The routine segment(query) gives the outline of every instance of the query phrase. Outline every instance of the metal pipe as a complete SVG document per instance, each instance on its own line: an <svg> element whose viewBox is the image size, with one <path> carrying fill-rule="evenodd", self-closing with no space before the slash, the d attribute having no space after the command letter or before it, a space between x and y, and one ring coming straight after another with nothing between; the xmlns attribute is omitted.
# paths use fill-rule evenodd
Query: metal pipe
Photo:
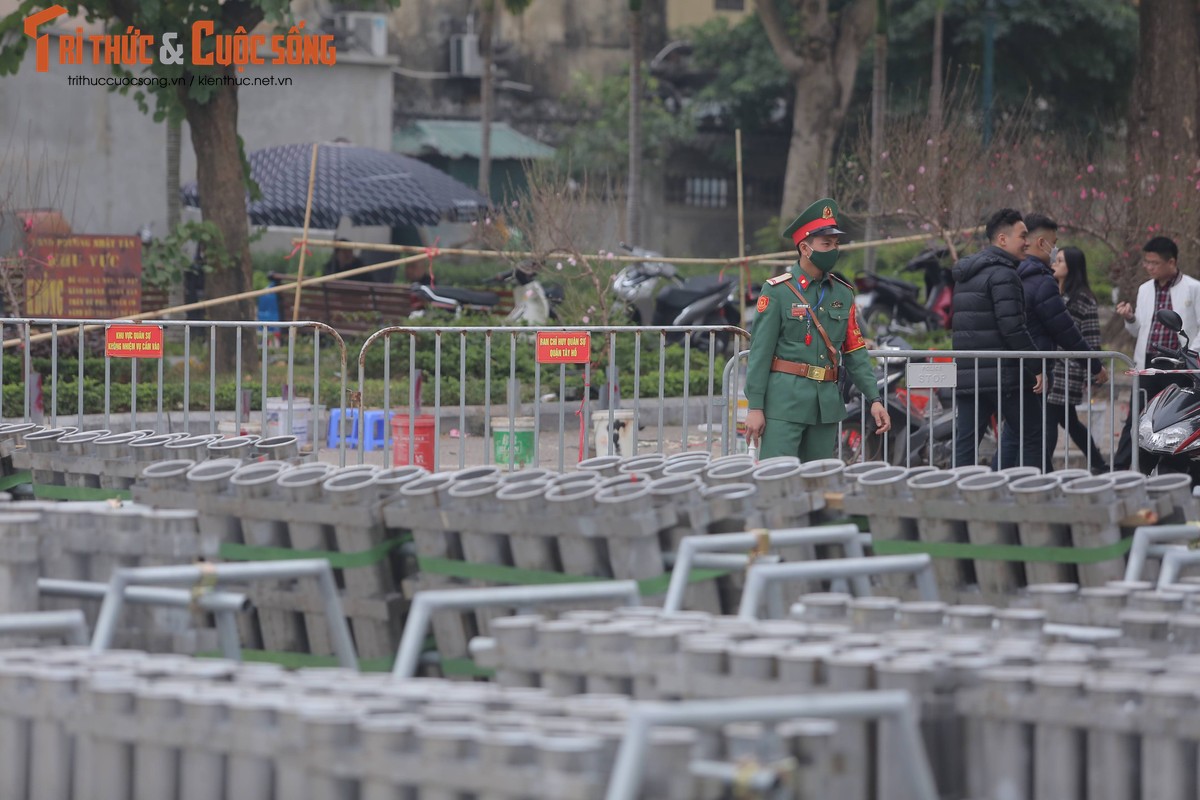
<svg viewBox="0 0 1200 800"><path fill-rule="evenodd" d="M936 800L938 795L918 725L918 714L907 691L876 691L781 697L725 699L667 704L654 702L632 704L628 711L625 734L619 747L606 794L606 800L627 800L638 796L647 754L650 750L650 730L657 726L695 726L712 727L739 721L782 721L801 718L860 719L884 718L896 721L897 746L910 767L906 772L912 784L912 796L918 800Z"/></svg>
<svg viewBox="0 0 1200 800"><path fill-rule="evenodd" d="M524 607L566 602L605 600L623 601L627 605L639 605L641 600L636 581L603 581L557 585L545 585L433 590L418 592L414 597L408 613L392 673L393 678L406 679L415 675L421 651L433 612L443 610L471 610L493 607Z"/></svg>
<svg viewBox="0 0 1200 800"><path fill-rule="evenodd" d="M147 605L159 605L178 608L188 608L194 606L208 612L244 612L252 607L249 599L245 594L230 592L209 592L194 596L190 590L148 586L128 586L125 591L125 599L131 603ZM108 591L108 583L40 578L36 581L39 593L49 596L89 599L103 599Z"/></svg>
<svg viewBox="0 0 1200 800"><path fill-rule="evenodd" d="M138 584L189 584L197 586L214 586L231 583L245 583L263 580L288 580L309 577L317 579L330 629L332 646L341 666L357 670L357 656L329 562L323 559L305 559L290 561L254 562L133 568L123 568L114 570L102 603L91 645L92 653L104 652L110 645L125 597L126 587Z"/></svg>
<svg viewBox="0 0 1200 800"><path fill-rule="evenodd" d="M1178 582L1179 573L1184 566L1200 563L1200 550L1182 549L1169 552L1163 555L1157 587L1161 590L1170 585Z"/></svg>
<svg viewBox="0 0 1200 800"><path fill-rule="evenodd" d="M125 589L125 600L135 604L187 608L195 607L214 614L219 643L224 657L236 661L241 661L241 650L237 627L236 615L252 608L249 598L243 594L230 592L207 592L195 595L189 590L158 587L130 586ZM103 599L108 590L108 584L93 582L40 578L37 584L39 593L47 596L89 599Z"/></svg>
<svg viewBox="0 0 1200 800"><path fill-rule="evenodd" d="M1129 554L1124 577L1124 581L1139 581L1148 556L1156 551L1152 546L1172 542L1195 541L1200 540L1200 527L1189 524L1179 525L1147 526L1135 528L1133 541Z"/></svg>
<svg viewBox="0 0 1200 800"><path fill-rule="evenodd" d="M832 559L822 561L753 566L748 570L739 610L739 617L748 620L757 619L763 593L770 584L785 580L828 580L861 576L903 573L913 573L916 577L918 591L922 600L937 601L939 597L932 566L932 559L927 553L898 556L878 556L866 558Z"/></svg>
<svg viewBox="0 0 1200 800"><path fill-rule="evenodd" d="M692 568L697 566L697 554L739 550L747 551L759 544L761 533L751 532L685 536L681 541L676 556L663 608L666 614L678 613L682 607ZM849 558L863 558L864 554L857 527L851 524L825 527L784 529L768 532L769 541L772 546L831 544L840 544ZM855 592L861 595L869 594L869 583L864 576L855 576Z"/></svg>
<svg viewBox="0 0 1200 800"><path fill-rule="evenodd" d="M82 610L72 610L37 612L0 615L0 635L18 634L61 635L70 645L86 645L88 640L87 623Z"/></svg>

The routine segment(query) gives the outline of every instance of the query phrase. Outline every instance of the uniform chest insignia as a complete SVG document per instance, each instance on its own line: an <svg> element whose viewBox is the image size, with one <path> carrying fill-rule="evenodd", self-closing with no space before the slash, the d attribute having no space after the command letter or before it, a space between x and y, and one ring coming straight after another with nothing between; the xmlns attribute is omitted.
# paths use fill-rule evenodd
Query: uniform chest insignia
<svg viewBox="0 0 1200 800"><path fill-rule="evenodd" d="M767 285L773 286L781 284L791 280L792 276L790 272L785 272L766 281Z"/></svg>
<svg viewBox="0 0 1200 800"><path fill-rule="evenodd" d="M839 309L843 307L842 301L833 301L830 306L835 309Z"/></svg>
<svg viewBox="0 0 1200 800"><path fill-rule="evenodd" d="M794 318L801 319L805 317L808 312L807 306L795 302L791 307L791 311L790 316Z"/></svg>

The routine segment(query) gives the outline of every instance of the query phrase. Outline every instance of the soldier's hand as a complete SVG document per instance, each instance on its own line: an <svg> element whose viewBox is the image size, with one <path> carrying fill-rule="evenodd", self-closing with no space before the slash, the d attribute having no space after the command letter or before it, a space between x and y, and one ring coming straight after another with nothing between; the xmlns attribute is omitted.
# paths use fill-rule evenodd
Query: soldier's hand
<svg viewBox="0 0 1200 800"><path fill-rule="evenodd" d="M1109 376L1107 370L1102 366L1100 370L1093 376L1093 383L1097 386L1102 386L1107 383Z"/></svg>
<svg viewBox="0 0 1200 800"><path fill-rule="evenodd" d="M882 402L877 400L871 406L871 415L877 427L875 432L881 435L887 433L891 427L891 423L890 416L885 406Z"/></svg>
<svg viewBox="0 0 1200 800"><path fill-rule="evenodd" d="M748 410L746 421L746 435L748 444L761 441L761 437L765 429L765 416L762 410L758 409Z"/></svg>
<svg viewBox="0 0 1200 800"><path fill-rule="evenodd" d="M1032 388L1033 394L1041 394L1043 390L1043 381L1044 375L1041 373L1039 373L1036 378Z"/></svg>

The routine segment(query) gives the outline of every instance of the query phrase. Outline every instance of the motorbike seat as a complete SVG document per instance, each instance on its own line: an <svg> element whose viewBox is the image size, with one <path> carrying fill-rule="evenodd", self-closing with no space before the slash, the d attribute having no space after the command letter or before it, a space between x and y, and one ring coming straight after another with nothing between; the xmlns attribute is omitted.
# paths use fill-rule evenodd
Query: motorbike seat
<svg viewBox="0 0 1200 800"><path fill-rule="evenodd" d="M680 286L672 286L660 294L657 299L658 303L671 308L683 308L703 298L719 293L727 293L733 285L733 278L721 278L716 275L706 275L689 278Z"/></svg>
<svg viewBox="0 0 1200 800"><path fill-rule="evenodd" d="M488 307L497 305L500 297L494 292L472 290L441 286L433 287L422 285L417 287L418 292L433 302L455 302L466 305L483 306Z"/></svg>
<svg viewBox="0 0 1200 800"><path fill-rule="evenodd" d="M915 300L918 296L920 291L919 287L908 282L886 276L877 276L876 280L878 284L885 284L888 290L902 297L909 297Z"/></svg>

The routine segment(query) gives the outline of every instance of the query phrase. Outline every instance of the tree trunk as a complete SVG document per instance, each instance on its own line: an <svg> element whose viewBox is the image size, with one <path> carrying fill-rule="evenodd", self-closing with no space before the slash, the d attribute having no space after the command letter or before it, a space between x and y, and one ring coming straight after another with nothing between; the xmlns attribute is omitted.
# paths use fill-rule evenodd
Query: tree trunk
<svg viewBox="0 0 1200 800"><path fill-rule="evenodd" d="M781 225L786 225L804 208L819 197L827 196L829 189L829 171L832 160L832 150L838 127L833 121L836 115L837 103L836 91L833 86L831 70L824 70L831 82L822 82L802 77L795 81L796 98L792 130L788 153L782 204L780 214Z"/></svg>
<svg viewBox="0 0 1200 800"><path fill-rule="evenodd" d="M167 234L172 233L181 222L180 175L181 141L181 121L169 117L167 121L166 184ZM182 281L171 285L169 292L169 304L174 305L181 304L183 299Z"/></svg>
<svg viewBox="0 0 1200 800"><path fill-rule="evenodd" d="M481 27L479 38L482 60L482 72L480 90L481 140L478 185L479 192L490 199L491 142L490 144L492 119L494 112L494 32L497 9L495 0L484 0L481 7Z"/></svg>
<svg viewBox="0 0 1200 800"><path fill-rule="evenodd" d="M756 7L769 41L783 68L793 81L795 95L792 132L789 147L780 220L785 224L813 199L828 194L834 145L851 98L860 56L874 29L876 0L854 0L841 8L834 23L826 3L802 3L800 8L804 33L802 45L797 49L792 32L773 3L760 1Z"/></svg>
<svg viewBox="0 0 1200 800"><path fill-rule="evenodd" d="M181 216L180 176L181 138L181 122L175 119L167 119L166 202L168 234L180 224Z"/></svg>
<svg viewBox="0 0 1200 800"><path fill-rule="evenodd" d="M207 299L233 295L249 290L252 284L245 182L241 162L237 129L238 102L236 85L222 85L215 88L208 102L202 105L188 97L185 89L179 93L190 128L197 165L197 185L203 219L215 223L222 235L224 253L210 251L206 254L210 271L206 276L205 293ZM251 300L243 300L218 306L209 310L209 319L238 320L254 320L255 306ZM227 372L235 368L236 344L234 331L220 331L217 340L217 370ZM243 368L247 368L257 359L251 343L243 352ZM235 77L234 68L226 68L225 74ZM244 335L244 341L253 339Z"/></svg>
<svg viewBox="0 0 1200 800"><path fill-rule="evenodd" d="M1130 109L1128 171L1133 186L1146 185L1148 176L1187 175L1200 165L1200 13L1194 0L1142 0L1139 7L1140 45ZM1131 300L1144 275L1138 267L1135 253L1127 259L1113 261L1112 277L1123 299ZM1200 236L1200 218L1178 220L1188 229L1173 233L1194 238ZM1150 224L1167 226L1164 219L1139 219L1135 217L1129 226L1131 230L1146 231ZM1195 260L1195 253L1181 257L1181 266ZM1130 242L1131 248L1140 242Z"/></svg>
<svg viewBox="0 0 1200 800"><path fill-rule="evenodd" d="M878 237L881 206L882 161L881 156L884 146L884 132L887 90L887 21L885 0L880 0L877 11L877 28L875 37L871 115L871 157L867 219L865 237L868 242L875 241ZM870 246L865 253L865 272L875 272L876 249Z"/></svg>
<svg viewBox="0 0 1200 800"><path fill-rule="evenodd" d="M634 244L641 243L640 218L640 206L642 171L642 138L641 113L642 91L642 17L640 8L631 7L629 15L630 50L629 100L628 159L628 179L626 203L626 236L628 241Z"/></svg>
<svg viewBox="0 0 1200 800"><path fill-rule="evenodd" d="M931 159L931 184L933 188L934 197L939 198L937 213L938 228L943 230L949 227L948 220L948 210L943 202L940 177L940 158L935 155L941 152L943 117L944 82L943 75L944 45L944 22L945 0L938 0L935 7L929 110L930 137L935 143L934 149L935 157ZM952 241L946 242L953 253L956 247Z"/></svg>

